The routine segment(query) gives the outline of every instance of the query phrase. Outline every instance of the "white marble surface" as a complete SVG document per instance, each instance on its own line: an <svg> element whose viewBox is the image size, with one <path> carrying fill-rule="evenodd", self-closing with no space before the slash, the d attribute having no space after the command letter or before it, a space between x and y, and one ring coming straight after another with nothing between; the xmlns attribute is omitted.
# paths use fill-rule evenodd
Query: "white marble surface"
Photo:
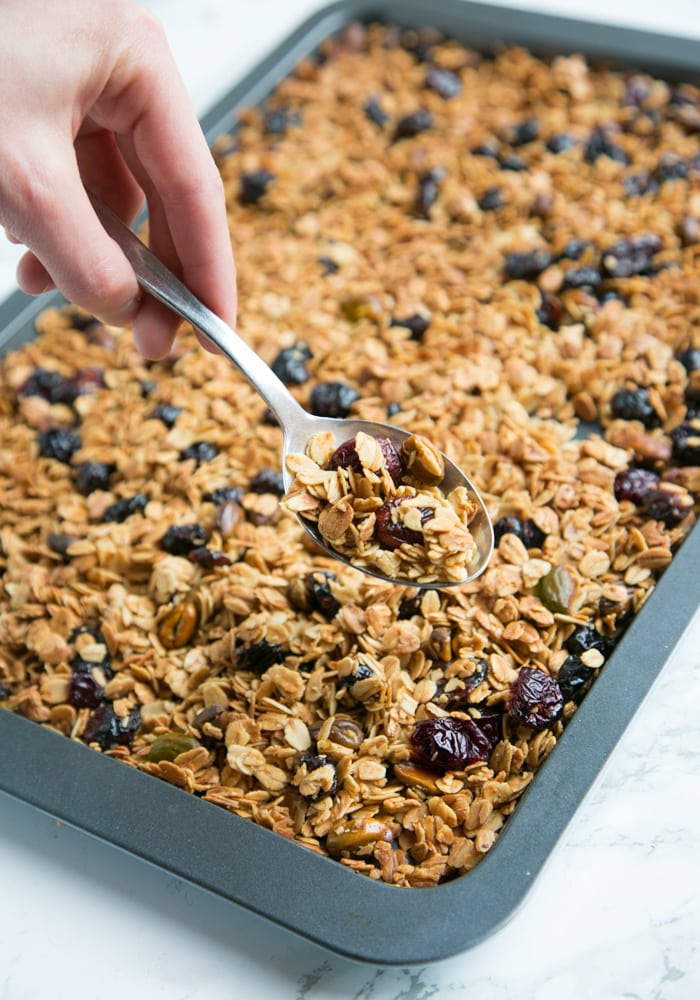
<svg viewBox="0 0 700 1000"><path fill-rule="evenodd" d="M426 1000L438 997L453 1000L693 1000L700 995L700 615L695 620L579 810L521 908L506 927L479 946L449 960L419 968L393 969L351 963L63 825L0 794L0 1000L38 1000L98 995L101 1000L223 1000L252 997L297 1000ZM162 18L197 109L200 113L307 14L321 6L316 0L255 0L254 4L224 0L151 0L146 4ZM698 0L540 0L510 0L513 5L700 36ZM0 298L12 289L16 247L0 246Z"/></svg>

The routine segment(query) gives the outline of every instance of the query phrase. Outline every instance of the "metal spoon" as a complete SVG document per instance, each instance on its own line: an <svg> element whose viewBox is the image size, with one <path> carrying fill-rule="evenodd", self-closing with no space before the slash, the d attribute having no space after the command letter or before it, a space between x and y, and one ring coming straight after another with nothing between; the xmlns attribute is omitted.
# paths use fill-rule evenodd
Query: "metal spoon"
<svg viewBox="0 0 700 1000"><path fill-rule="evenodd" d="M351 439L359 432L381 438L388 437L398 448L410 432L389 424L357 419L340 419L315 416L305 411L264 361L220 318L205 306L184 284L169 271L115 214L95 197L90 196L96 211L109 235L117 242L132 266L139 285L191 324L217 346L247 379L273 412L283 430L283 470L285 489L292 483L284 461L289 453L303 453L307 443L314 434L331 431L338 443ZM460 485L469 491L479 509L468 526L476 544L476 551L468 570L468 575L459 585L475 578L486 568L492 552L494 540L491 521L479 492L456 464L443 455L446 473L440 487L445 494ZM352 565L352 561L327 545L315 524L300 517L301 523L317 544L335 558ZM406 579L394 579L362 566L356 566L371 575L396 584L435 588L458 585L450 582L419 583Z"/></svg>

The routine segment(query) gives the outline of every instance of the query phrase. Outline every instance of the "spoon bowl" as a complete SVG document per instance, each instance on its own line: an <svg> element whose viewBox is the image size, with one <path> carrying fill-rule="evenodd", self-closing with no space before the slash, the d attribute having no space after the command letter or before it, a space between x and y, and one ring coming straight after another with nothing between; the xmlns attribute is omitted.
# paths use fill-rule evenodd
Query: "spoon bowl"
<svg viewBox="0 0 700 1000"><path fill-rule="evenodd" d="M303 453L310 438L322 432L330 432L338 443L349 440L361 432L377 438L389 438L398 448L411 433L392 424L349 418L344 419L316 416L305 411L266 363L219 317L205 306L145 245L112 211L95 197L91 196L92 203L105 229L120 247L132 266L139 286L187 321L214 344L242 373L274 413L283 431L282 464L285 488L289 489L292 479L286 467L286 459L289 454ZM435 588L463 585L479 576L487 566L493 550L494 538L491 520L479 492L456 464L443 454L445 473L439 488L446 494L458 486L466 488L477 509L468 526L475 543L475 552L467 568L467 576L459 581L438 581L425 583L390 577L364 566L355 567L371 575L395 584ZM331 556L354 567L353 561L328 545L314 522L300 517L301 523L317 544Z"/></svg>

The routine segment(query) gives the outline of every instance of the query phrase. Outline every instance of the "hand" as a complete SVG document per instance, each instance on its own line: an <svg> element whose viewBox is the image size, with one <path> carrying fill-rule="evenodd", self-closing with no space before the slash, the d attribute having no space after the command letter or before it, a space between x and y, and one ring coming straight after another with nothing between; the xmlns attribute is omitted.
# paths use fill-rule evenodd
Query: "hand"
<svg viewBox="0 0 700 1000"><path fill-rule="evenodd" d="M11 239L29 248L18 264L17 281L28 295L58 288L66 297L109 324L124 325L133 321L135 346L149 359L162 358L169 350L179 321L168 309L140 293L131 266L100 224L84 189L89 188L129 224L147 197L150 247L215 312L234 326L236 315L235 272L225 209L223 186L161 28L150 12L127 0L1 0L0 53L0 221Z"/></svg>

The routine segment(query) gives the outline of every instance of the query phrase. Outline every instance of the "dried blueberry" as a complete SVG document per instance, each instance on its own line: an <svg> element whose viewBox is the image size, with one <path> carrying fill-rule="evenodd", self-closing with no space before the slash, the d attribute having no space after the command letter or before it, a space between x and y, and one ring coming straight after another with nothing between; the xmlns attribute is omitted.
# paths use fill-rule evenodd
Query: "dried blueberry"
<svg viewBox="0 0 700 1000"><path fill-rule="evenodd" d="M573 238L566 243L562 250L558 255L557 260L563 259L578 260L590 245L588 240L580 238Z"/></svg>
<svg viewBox="0 0 700 1000"><path fill-rule="evenodd" d="M263 639L248 646L238 645L235 651L236 665L238 669L262 673L271 666L283 662L286 654L280 645Z"/></svg>
<svg viewBox="0 0 700 1000"><path fill-rule="evenodd" d="M496 545L504 534L510 533L519 538L527 549L536 548L541 548L546 538L545 534L531 518L520 518L513 515L507 515L494 522L494 538Z"/></svg>
<svg viewBox="0 0 700 1000"><path fill-rule="evenodd" d="M516 172L520 172L528 170L528 165L526 161L517 154L511 152L499 156L499 164L501 169Z"/></svg>
<svg viewBox="0 0 700 1000"><path fill-rule="evenodd" d="M596 672L591 668L585 665L578 655L573 654L568 656L559 669L557 679L564 702L573 701L577 703L581 701L587 687Z"/></svg>
<svg viewBox="0 0 700 1000"><path fill-rule="evenodd" d="M283 107L266 111L263 120L263 129L266 134L277 135L284 135L288 128L298 126L301 120L299 113L288 108Z"/></svg>
<svg viewBox="0 0 700 1000"><path fill-rule="evenodd" d="M438 771L461 770L481 761L487 761L501 737L501 718L495 714L473 719L458 718L451 716L420 721L415 725L409 737L414 759L420 764Z"/></svg>
<svg viewBox="0 0 700 1000"><path fill-rule="evenodd" d="M95 708L104 700L104 689L94 677L89 672L77 672L71 677L68 700L71 705L76 708Z"/></svg>
<svg viewBox="0 0 700 1000"><path fill-rule="evenodd" d="M514 252L506 254L504 264L506 276L511 279L518 280L531 280L539 276L552 263L552 255L546 250L539 248L524 252Z"/></svg>
<svg viewBox="0 0 700 1000"><path fill-rule="evenodd" d="M262 169L247 173L242 174L240 180L240 200L243 204L250 205L257 204L264 195L270 183L276 179L276 175L269 170Z"/></svg>
<svg viewBox="0 0 700 1000"><path fill-rule="evenodd" d="M240 487L225 485L204 493L202 497L203 501L213 503L218 506L229 501L239 502L245 492Z"/></svg>
<svg viewBox="0 0 700 1000"><path fill-rule="evenodd" d="M700 369L700 347L689 347L678 354L677 359L683 366L688 374Z"/></svg>
<svg viewBox="0 0 700 1000"><path fill-rule="evenodd" d="M94 368L86 368L80 370L60 383L55 390L53 401L71 405L80 396L89 394L106 386L102 371Z"/></svg>
<svg viewBox="0 0 700 1000"><path fill-rule="evenodd" d="M337 273L339 270L339 264L331 258L327 256L322 256L316 259L323 269L323 275L326 276Z"/></svg>
<svg viewBox="0 0 700 1000"><path fill-rule="evenodd" d="M157 382L150 379L141 379L139 382L140 391L142 398L148 398L157 388Z"/></svg>
<svg viewBox="0 0 700 1000"><path fill-rule="evenodd" d="M680 465L700 465L700 418L696 417L682 423L671 432L672 452L674 458Z"/></svg>
<svg viewBox="0 0 700 1000"><path fill-rule="evenodd" d="M95 709L88 719L82 738L88 743L97 742L102 750L107 750L115 745L122 745L130 747L137 731L141 724L141 719L139 709L134 707L126 718L117 716L111 703L107 703Z"/></svg>
<svg viewBox="0 0 700 1000"><path fill-rule="evenodd" d="M182 411L182 407L172 404L161 403L157 405L149 415L149 419L159 419L167 428L172 428L176 421Z"/></svg>
<svg viewBox="0 0 700 1000"><path fill-rule="evenodd" d="M399 119L396 125L394 136L395 140L399 140L405 138L411 138L433 127L433 119L430 113L425 109L420 109Z"/></svg>
<svg viewBox="0 0 700 1000"><path fill-rule="evenodd" d="M437 200L439 193L440 184L444 178L445 172L443 169L438 167L428 171L420 177L418 183L417 206L420 215L424 218L429 218L431 209Z"/></svg>
<svg viewBox="0 0 700 1000"><path fill-rule="evenodd" d="M336 381L322 382L314 386L310 395L310 409L312 413L319 416L338 417L346 417L349 413L352 406L360 397L359 391L344 383Z"/></svg>
<svg viewBox="0 0 700 1000"><path fill-rule="evenodd" d="M19 396L39 396L51 402L54 402L54 393L63 380L63 377L57 372L38 367L37 366L18 391Z"/></svg>
<svg viewBox="0 0 700 1000"><path fill-rule="evenodd" d="M616 391L611 400L611 412L614 418L625 420L639 420L647 429L659 424L659 418L650 401L648 389L638 386L634 388L622 387Z"/></svg>
<svg viewBox="0 0 700 1000"><path fill-rule="evenodd" d="M644 234L619 240L601 254L601 266L604 273L615 278L624 278L636 275L645 275L654 271L651 259L662 247L661 238L654 234Z"/></svg>
<svg viewBox="0 0 700 1000"><path fill-rule="evenodd" d="M114 471L115 467L106 463L91 461L81 462L76 466L75 487L79 493L86 496L96 490L108 490L110 477Z"/></svg>
<svg viewBox="0 0 700 1000"><path fill-rule="evenodd" d="M37 434L40 456L47 458L51 458L64 463L69 463L74 453L82 447L82 441L79 435L70 429L60 428L50 428Z"/></svg>
<svg viewBox="0 0 700 1000"><path fill-rule="evenodd" d="M335 578L335 574L323 571L311 571L306 578L306 592L311 608L319 612L330 621L340 609L341 605L332 592L330 584Z"/></svg>
<svg viewBox="0 0 700 1000"><path fill-rule="evenodd" d="M197 464L214 459L219 454L217 446L210 442L204 441L198 441L190 445L181 451L179 456L181 460L185 460L194 459Z"/></svg>
<svg viewBox="0 0 700 1000"><path fill-rule="evenodd" d="M505 204L502 192L500 187L492 187L487 189L478 201L479 208L484 211L489 211L497 209Z"/></svg>
<svg viewBox="0 0 700 1000"><path fill-rule="evenodd" d="M654 179L661 183L668 181L687 178L689 173L689 164L678 156L672 153L663 154L654 170L653 175Z"/></svg>
<svg viewBox="0 0 700 1000"><path fill-rule="evenodd" d="M588 266L577 268L570 268L564 272L562 282L562 289L595 288L600 285L602 280L601 275L595 267Z"/></svg>
<svg viewBox="0 0 700 1000"><path fill-rule="evenodd" d="M617 472L615 476L613 488L615 497L619 502L630 501L636 505L640 505L648 492L658 486L659 478L657 474L648 469L631 467Z"/></svg>
<svg viewBox="0 0 700 1000"><path fill-rule="evenodd" d="M337 777L335 764L325 755L316 755L309 753L302 753L298 759L298 765L306 768L307 775L311 775L312 773L321 769L325 769L330 781L320 784L314 793L306 796L310 801L317 801L324 796L336 794L337 786ZM327 783L329 787L324 787Z"/></svg>
<svg viewBox="0 0 700 1000"><path fill-rule="evenodd" d="M388 116L382 109L377 98L373 95L365 102L363 110L367 118L374 124L380 128L387 122Z"/></svg>
<svg viewBox="0 0 700 1000"><path fill-rule="evenodd" d="M520 146L531 143L538 138L540 130L540 122L536 119L526 119L519 123L507 132L507 138L511 145L516 146Z"/></svg>
<svg viewBox="0 0 700 1000"><path fill-rule="evenodd" d="M286 385L303 384L310 376L305 364L313 356L308 344L302 340L295 344L280 351L272 362L271 367L273 371L282 382Z"/></svg>
<svg viewBox="0 0 700 1000"><path fill-rule="evenodd" d="M403 327L408 329L411 335L410 339L420 341L430 325L430 319L419 314L414 314L405 318L392 317L390 324L393 327Z"/></svg>
<svg viewBox="0 0 700 1000"><path fill-rule="evenodd" d="M517 677L510 686L507 703L507 710L511 717L536 729L544 728L557 720L561 714L564 703L563 696L557 681L541 669L522 666Z"/></svg>
<svg viewBox="0 0 700 1000"><path fill-rule="evenodd" d="M499 149L497 145L493 143L483 143L473 148L469 151L476 156L482 156L487 158L496 160L499 159Z"/></svg>
<svg viewBox="0 0 700 1000"><path fill-rule="evenodd" d="M280 471L268 468L262 469L251 478L249 485L250 491L257 494L271 493L282 497L285 491L283 475Z"/></svg>
<svg viewBox="0 0 700 1000"><path fill-rule="evenodd" d="M628 197L637 197L657 190L658 185L647 171L640 171L626 175L623 181L623 185L625 192Z"/></svg>
<svg viewBox="0 0 700 1000"><path fill-rule="evenodd" d="M148 497L141 492L130 497L120 499L108 506L103 515L104 522L115 522L120 523L124 521L133 513L143 513L148 501Z"/></svg>
<svg viewBox="0 0 700 1000"><path fill-rule="evenodd" d="M428 68L425 79L425 83L427 87L435 91L440 96L445 99L450 99L460 95L462 88L461 78L454 72L445 68L433 65Z"/></svg>
<svg viewBox="0 0 700 1000"><path fill-rule="evenodd" d="M572 135L566 133L558 133L553 135L547 140L546 147L548 151L554 154L559 154L575 146L576 142Z"/></svg>
<svg viewBox="0 0 700 1000"><path fill-rule="evenodd" d="M173 555L186 555L194 549L205 545L208 537L204 528L198 523L173 525L167 529L161 539L161 546L167 552Z"/></svg>
<svg viewBox="0 0 700 1000"><path fill-rule="evenodd" d="M584 159L586 163L592 164L602 155L622 164L627 164L629 161L627 155L623 149L613 141L608 131L601 127L596 127L591 132L586 142L584 149Z"/></svg>
<svg viewBox="0 0 700 1000"><path fill-rule="evenodd" d="M397 414L401 411L401 407L399 403L395 401L388 403L387 410L387 417L391 418Z"/></svg>
<svg viewBox="0 0 700 1000"><path fill-rule="evenodd" d="M615 644L613 639L603 635L591 624L576 626L564 643L564 648L570 653L578 656L592 649L598 651L605 660L612 654Z"/></svg>

